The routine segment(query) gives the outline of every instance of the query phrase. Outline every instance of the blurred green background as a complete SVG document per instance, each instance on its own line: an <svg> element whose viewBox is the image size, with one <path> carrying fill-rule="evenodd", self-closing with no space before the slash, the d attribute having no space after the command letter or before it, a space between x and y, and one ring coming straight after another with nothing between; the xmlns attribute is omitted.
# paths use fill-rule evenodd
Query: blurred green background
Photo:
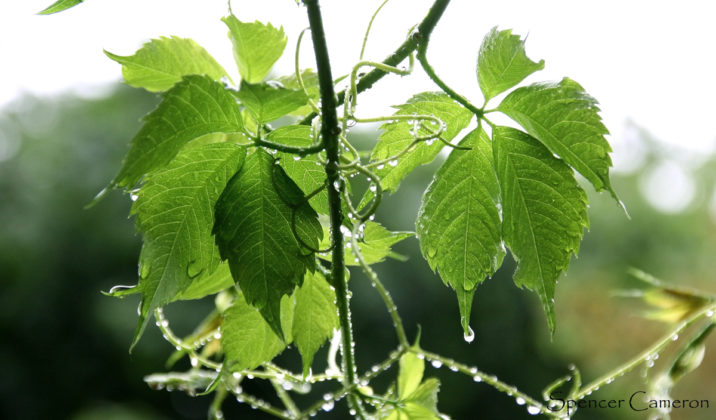
<svg viewBox="0 0 716 420"><path fill-rule="evenodd" d="M179 392L152 391L141 381L144 375L162 371L172 348L151 328L132 355L127 352L136 321L137 299L118 300L99 294L117 284L135 284L140 240L127 216L131 200L115 192L90 210L82 209L116 172L141 116L156 106L157 97L119 85L109 97L89 99L67 96L41 100L27 96L0 111L0 350L0 419L205 419L210 397L191 398ZM408 262L387 261L376 268L393 295L411 338L421 325L423 348L476 366L535 396L551 381L565 374L570 363L576 363L587 382L636 354L663 333L667 326L638 316L644 308L638 300L613 297L613 291L640 286L626 272L629 267L638 267L675 285L694 287L716 293L713 277L716 267L716 202L713 198L716 175L716 158L710 154L683 159L685 151L666 149L634 124L629 127L630 172L615 173L613 182L630 212L630 221L608 196L591 193L591 228L585 237L581 252L557 287L557 332L552 341L535 294L515 288L510 279L515 264L507 259L501 271L478 288L471 319L477 338L471 345L463 341L455 296L429 269L414 238L397 245L396 251L409 257ZM428 367L425 375L441 378L439 409L457 419L518 419L531 417L510 398L464 376ZM351 286L359 368L366 370L396 345L392 326L379 298L358 271L352 273ZM668 214L652 208L644 192L652 175L667 162L685 163L694 188L693 200L681 211ZM440 161L414 172L397 193L385 200L376 219L392 230L413 230L420 197ZM673 411L672 419L716 419L716 345L711 338L703 365L680 382L671 395L675 398L710 399L712 409ZM188 333L213 304L211 300L172 304L166 311L179 333ZM591 398L624 398L645 387L640 372L633 372ZM627 410L582 410L575 419L646 419L648 414ZM262 414L229 400L223 405L227 418L267 418ZM374 388L382 393L397 373L392 368L376 381ZM245 388L270 400L271 387L259 384ZM281 355L282 362L295 367L299 359L295 349ZM376 132L355 131L356 141L372 141ZM668 350L648 375L653 376L668 358ZM338 418L342 406L321 418Z"/></svg>

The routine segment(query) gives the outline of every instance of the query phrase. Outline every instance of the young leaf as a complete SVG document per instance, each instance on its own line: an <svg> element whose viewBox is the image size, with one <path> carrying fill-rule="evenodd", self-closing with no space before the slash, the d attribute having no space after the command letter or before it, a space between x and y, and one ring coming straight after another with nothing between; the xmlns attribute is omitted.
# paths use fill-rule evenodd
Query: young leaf
<svg viewBox="0 0 716 420"><path fill-rule="evenodd" d="M235 16L231 15L222 19L229 29L229 35L233 45L235 58L242 80L248 83L260 83L269 72L274 64L282 54L287 42L287 38L282 27L277 29L270 24L265 24L258 22L249 23L241 22Z"/></svg>
<svg viewBox="0 0 716 420"><path fill-rule="evenodd" d="M60 12L75 6L83 2L85 0L59 0L54 3L37 14L43 15L47 15Z"/></svg>
<svg viewBox="0 0 716 420"><path fill-rule="evenodd" d="M417 233L422 252L433 270L438 270L443 281L458 292L461 320L465 334L470 334L469 321L473 293L476 286L494 273L501 264L505 252L502 244L500 215L497 206L500 199L500 191L494 168L492 146L486 133L478 128L467 135L459 144L471 150L454 150L435 176L425 193L417 220Z"/></svg>
<svg viewBox="0 0 716 420"><path fill-rule="evenodd" d="M553 301L556 281L560 274L567 269L572 253L577 254L584 229L588 226L586 193L578 184L571 169L561 160L554 157L547 148L530 136L516 129L505 127L496 127L493 132L495 163L501 188L503 212L503 238L519 265L513 279L517 286L525 286L539 295L550 328L554 333L555 325L554 305Z"/></svg>
<svg viewBox="0 0 716 420"><path fill-rule="evenodd" d="M308 97L300 90L294 90L262 83L263 84L254 84L242 83L241 88L236 94L240 101L245 106L252 117L259 124L263 124L277 119L299 108L307 103Z"/></svg>
<svg viewBox="0 0 716 420"><path fill-rule="evenodd" d="M470 112L443 93L427 92L415 95L405 104L397 106L396 115L432 115L438 118L447 126L441 137L444 141L450 141L463 129L468 125L472 117ZM437 139L430 143L422 142L416 145L414 149L391 164L386 164L382 167L378 167L375 171L381 178L381 185L385 191L395 191L404 177L417 167L432 161L445 145ZM381 127L384 131L381 135L371 155L371 160L376 161L386 159L401 152L414 141L414 135L410 133L414 125L404 121L385 124ZM426 137L430 132L421 126L418 130L417 135Z"/></svg>
<svg viewBox="0 0 716 420"><path fill-rule="evenodd" d="M143 175L168 163L187 142L207 134L220 132L227 133L242 132L243 125L235 98L222 84L216 82L205 76L187 76L163 95L163 99L157 108L145 117L145 124L132 140L129 151L118 174L112 184L117 187L133 188Z"/></svg>
<svg viewBox="0 0 716 420"><path fill-rule="evenodd" d="M418 388L419 384L421 383L424 371L424 360L417 357L414 353L409 352L402 355L399 361L398 392L398 396L402 399L406 397Z"/></svg>
<svg viewBox="0 0 716 420"><path fill-rule="evenodd" d="M303 360L303 374L308 375L315 353L332 334L334 329L338 327L338 322L335 291L330 286L320 272L306 273L301 287L297 289L294 295L296 302L292 329L293 337Z"/></svg>
<svg viewBox="0 0 716 420"><path fill-rule="evenodd" d="M478 81L486 101L515 86L531 74L544 68L544 60L535 63L526 56L523 40L517 35L513 35L511 30L498 31L495 26L484 38L478 54L477 71Z"/></svg>
<svg viewBox="0 0 716 420"><path fill-rule="evenodd" d="M384 261L386 257L394 255L391 249L391 246L413 235L413 232L391 232L376 222L366 221L362 239L358 240L358 245L365 261L370 265ZM345 251L345 264L349 266L355 266L359 265L357 258L354 253L349 241L347 241ZM324 240L320 244L321 249L330 247L330 242L328 237L324 235ZM320 258L330 261L331 259L330 255L319 255Z"/></svg>
<svg viewBox="0 0 716 420"><path fill-rule="evenodd" d="M616 194L610 185L609 170L612 164L609 154L612 150L604 137L608 131L600 119L597 101L586 93L580 85L571 79L565 78L560 83L541 83L519 88L509 94L497 108L520 124L532 136L539 140L553 153L557 155L591 182L597 191L608 190L614 198L618 200Z"/></svg>
<svg viewBox="0 0 716 420"><path fill-rule="evenodd" d="M221 328L221 343L226 356L226 362L232 371L238 371L246 369L253 369L262 364L271 360L287 346L267 323L257 309L246 302L244 294L240 293L231 307L226 310Z"/></svg>
<svg viewBox="0 0 716 420"><path fill-rule="evenodd" d="M439 388L439 380L432 378L428 379L421 383L424 371L424 361L412 353L407 353L400 358L400 370L398 380L398 395L400 403L395 409L386 414L384 418L394 420L411 420L415 419L424 420L438 420L441 418L437 410L437 395Z"/></svg>
<svg viewBox="0 0 716 420"><path fill-rule="evenodd" d="M191 39L176 37L161 37L146 43L132 56L120 56L104 51L108 57L122 65L122 73L125 80L129 85L155 92L165 91L181 80L183 76L192 75L205 75L216 81L227 75L226 71L221 67L207 51Z"/></svg>
<svg viewBox="0 0 716 420"><path fill-rule="evenodd" d="M143 245L140 257L140 277L139 287L142 293L142 304L135 342L138 340L148 320L148 315L156 308L177 299L196 279L206 283L223 282L221 278L210 278L220 261L218 252L211 233L214 217L214 205L229 179L242 166L246 152L246 148L231 144L218 143L184 150L165 168L151 174L139 192L130 213L137 215L137 225L143 236Z"/></svg>
<svg viewBox="0 0 716 420"><path fill-rule="evenodd" d="M315 262L312 252L301 245L296 237L315 250L323 233L317 215L309 205L301 204L304 195L296 185L274 161L273 157L262 149L258 149L248 157L242 168L231 180L217 202L214 230L222 259L228 260L231 271L243 292L248 303L258 308L273 330L281 337L280 318L280 301L282 296L292 293L294 288L302 283L306 269L314 267Z"/></svg>

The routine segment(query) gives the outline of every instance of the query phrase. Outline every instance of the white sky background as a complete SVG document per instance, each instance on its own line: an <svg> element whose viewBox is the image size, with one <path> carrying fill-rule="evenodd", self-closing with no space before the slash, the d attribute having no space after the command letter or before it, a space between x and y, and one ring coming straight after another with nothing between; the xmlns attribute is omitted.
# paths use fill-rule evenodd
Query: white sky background
<svg viewBox="0 0 716 420"><path fill-rule="evenodd" d="M475 74L476 54L484 34L495 25L526 37L528 56L534 60L545 59L546 69L530 77L527 81L558 80L567 75L577 81L601 103L603 117L614 138L617 164L624 123L629 118L663 141L699 152L716 149L716 45L715 4L705 1L647 1L501 0L497 1L453 0L434 32L428 55L440 77L479 106L482 101ZM71 90L89 95L103 93L102 84L121 79L120 66L102 54L102 48L121 55L130 55L150 38L166 35L190 37L209 50L228 71L237 74L225 28L219 19L227 13L226 0L90 0L66 12L48 16L34 15L53 0L4 0L0 6L0 108L24 92L40 96ZM335 76L346 73L357 59L366 23L381 0L323 0L324 18ZM429 8L430 0L390 0L376 20L365 58L381 60L403 41L411 25L420 21ZM284 26L289 39L286 55L275 68L282 74L292 72L292 57L298 32L307 25L304 8L297 6L294 0L233 0L234 13L242 20L257 19ZM414 92L438 89L417 68L414 77L387 77L359 100L358 115L367 116L390 112L385 106L403 102ZM302 67L316 67L308 41L302 52Z"/></svg>

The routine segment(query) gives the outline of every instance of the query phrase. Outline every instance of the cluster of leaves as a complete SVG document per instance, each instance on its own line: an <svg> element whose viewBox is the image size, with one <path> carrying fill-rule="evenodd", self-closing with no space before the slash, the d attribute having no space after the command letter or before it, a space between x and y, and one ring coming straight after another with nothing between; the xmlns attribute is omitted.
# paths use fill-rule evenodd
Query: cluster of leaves
<svg viewBox="0 0 716 420"><path fill-rule="evenodd" d="M283 29L258 22L243 22L232 15L225 17L240 77L238 85L207 51L190 39L168 36L152 40L131 56L106 55L122 65L123 78L130 85L162 94L161 104L145 118L111 187L126 190L134 202L131 212L143 237L137 286L109 291L112 296L141 295L138 323L132 346L136 345L153 313L168 339L179 348L172 361L189 353L192 363L212 368L211 375L165 377L193 392L199 387L213 389L221 382L236 390L241 379L262 365L267 378L285 377L284 371L268 363L293 343L303 359L303 380L309 376L315 353L339 329L338 298L324 261L330 261L325 251L332 248L329 232L338 229L353 236L345 246L343 266L360 266L374 277L368 266L393 255L390 246L413 235L409 232L391 232L368 218L384 191L394 192L411 170L433 161L447 146L453 149L425 192L416 223L416 234L427 262L456 293L466 341L475 338L469 323L475 288L497 271L508 249L517 262L514 284L537 292L552 332L555 328L554 297L557 280L577 252L587 224L587 195L574 176L579 173L598 191L606 190L618 201L609 181L610 151L596 101L571 79L517 87L529 76L545 66L526 57L523 40L509 30L491 30L483 40L477 59L477 80L485 102L479 109L445 86L424 61L429 35L425 34L418 59L444 92L422 92L397 107L394 115L373 120L386 121L367 162L343 158L340 182L328 186L320 118L299 122L313 111L319 95L317 75L310 70L274 79L269 73L288 43ZM401 366L397 381L380 397L361 391L384 419L438 418L436 378L423 380L425 355L416 344L408 349L403 332L398 353L390 358ZM217 313L183 341L172 336L160 309L173 301L199 299L216 294ZM698 365L703 354L703 341L713 328L712 323L688 343L675 360L662 391ZM714 300L658 287L660 293L682 298L666 311L692 323ZM329 226L328 188L344 193L344 226ZM357 209L373 206L362 215L350 201L351 177L361 172L372 182ZM354 101L342 117L343 124L362 121L353 114L357 93L353 79L344 97ZM514 120L514 127L493 125L488 116L497 111ZM55 13L82 2L60 0L41 13ZM326 379L342 379L330 350ZM595 385L582 389L576 384L572 397L583 398ZM479 371L454 363L453 368L481 378ZM494 109L485 109L490 101L505 94ZM532 415L545 410L531 399ZM490 384L504 391L507 386L492 378ZM383 292L389 311L395 312L387 293ZM342 135L343 146L348 153L352 147Z"/></svg>

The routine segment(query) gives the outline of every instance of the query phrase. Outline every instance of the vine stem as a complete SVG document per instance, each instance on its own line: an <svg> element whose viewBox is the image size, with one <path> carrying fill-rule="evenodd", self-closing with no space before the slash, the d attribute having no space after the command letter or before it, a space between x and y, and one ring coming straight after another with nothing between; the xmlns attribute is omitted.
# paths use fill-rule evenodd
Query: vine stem
<svg viewBox="0 0 716 420"><path fill-rule="evenodd" d="M321 12L318 0L305 0L314 48L321 100L322 125L321 129L322 141L325 147L326 157L325 169L328 183L328 200L330 216L332 252L331 277L336 294L342 338L342 348L343 380L344 386L356 386L356 370L353 349L353 338L348 297L348 290L345 274L344 238L340 228L343 221L341 201L341 183L339 167L340 157L339 136L340 132L336 109L338 105L333 86L333 79ZM348 397L349 404L363 417L362 407L355 394L351 393Z"/></svg>
<svg viewBox="0 0 716 420"><path fill-rule="evenodd" d="M674 337L678 338L680 333L702 317L713 317L716 310L716 303L712 303L707 305L682 322L665 334L651 346L627 362L608 373L598 378L580 390L577 394L573 396L573 400L581 400L604 385L610 383L618 377L632 370L645 361L657 354L670 344L675 341Z"/></svg>
<svg viewBox="0 0 716 420"><path fill-rule="evenodd" d="M417 58L426 73L429 77L434 82L450 97L475 114L478 118L482 118L484 114L484 111L478 108L467 100L465 97L459 94L447 85L436 73L430 64L427 59L427 50L430 39L430 34L424 34L417 49Z"/></svg>
<svg viewBox="0 0 716 420"><path fill-rule="evenodd" d="M394 67L399 64L418 48L419 40L429 36L438 22L449 4L450 0L435 0L428 13L425 17L418 25L416 30L390 55L381 62L388 66ZM357 92L359 93L369 89L378 81L389 73L377 68L375 68L360 79L357 85ZM317 116L314 112L302 120L300 124L309 124ZM345 92L340 92L337 99L337 104L343 104L345 97ZM303 2L307 4L306 0Z"/></svg>

